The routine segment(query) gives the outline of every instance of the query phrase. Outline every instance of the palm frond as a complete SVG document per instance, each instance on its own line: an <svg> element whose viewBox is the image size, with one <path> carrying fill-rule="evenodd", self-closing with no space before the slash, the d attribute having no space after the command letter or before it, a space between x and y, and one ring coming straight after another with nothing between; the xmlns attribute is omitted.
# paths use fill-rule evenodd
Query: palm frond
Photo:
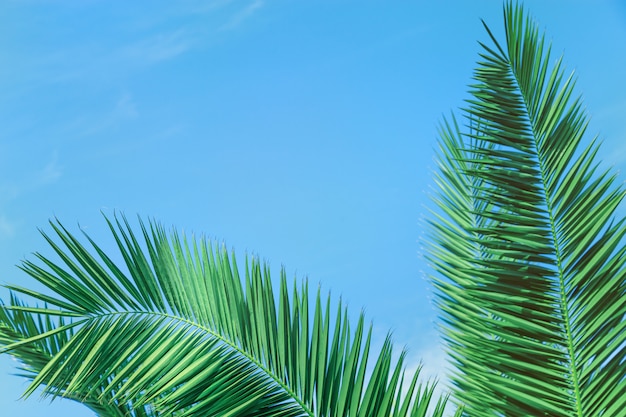
<svg viewBox="0 0 626 417"><path fill-rule="evenodd" d="M126 268L120 267L87 235L91 251L58 222L50 222L56 237L44 236L62 262L58 263L36 253L37 262L26 260L20 268L50 290L48 294L14 286L7 288L45 303L45 307L27 307L15 298L0 310L0 352L10 352L26 364L32 383L24 395L28 395L43 384L47 395L68 397L86 403L102 416L116 415L107 408L120 408L121 415L188 416L381 416L425 416L433 395L434 384L420 384L416 372L404 391L403 352L394 362L390 337L386 339L377 357L371 357L372 333L361 314L354 327L349 326L347 311L339 300L336 313L332 315L330 297L323 301L319 288L311 306L307 284L289 289L285 273L281 271L279 292L275 295L268 267L254 258L246 262L244 278L240 276L235 258L223 249L215 250L207 240L189 240L175 232L168 234L159 224L140 222L141 241L123 216L107 221ZM446 401L443 397L433 415L441 417Z"/></svg>
<svg viewBox="0 0 626 417"><path fill-rule="evenodd" d="M444 333L455 369L455 396L472 416L621 416L626 406L626 301L624 219L614 220L614 213L624 196L624 190L615 183L615 175L607 171L599 172L595 158L598 148L595 140L582 147L587 125L580 99L574 98L574 78L563 74L561 59L551 66L550 51L536 25L519 6L508 3L504 9L506 47L501 47L485 24L494 46L483 46L464 116L469 124L463 132L454 119L443 124L441 131L440 171L436 178L441 190L435 201L441 210L433 221L430 258L439 275L433 279L442 313Z"/></svg>
<svg viewBox="0 0 626 417"><path fill-rule="evenodd" d="M35 314L28 312L29 308L11 293L9 307L0 304L0 346L5 346L22 340L35 338L37 336L54 332L52 336L41 338L31 343L21 345L10 352L21 364L17 376L32 380L61 349L75 333L72 324L65 321L63 317L53 320L50 314ZM134 407L130 404L118 402L109 397L106 402L101 399L103 386L97 388L91 393L85 389L68 392L65 386L59 386L54 391L69 399L83 403L98 415L106 417L157 417L149 407ZM54 394L50 389L44 384L44 394ZM66 329L59 332L58 329Z"/></svg>

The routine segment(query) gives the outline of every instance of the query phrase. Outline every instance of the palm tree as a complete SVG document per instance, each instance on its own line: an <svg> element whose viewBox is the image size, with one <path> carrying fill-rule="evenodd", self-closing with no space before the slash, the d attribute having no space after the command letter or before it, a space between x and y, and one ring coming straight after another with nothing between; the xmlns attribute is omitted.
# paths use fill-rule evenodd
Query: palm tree
<svg viewBox="0 0 626 417"><path fill-rule="evenodd" d="M501 47L485 24L493 45L482 45L481 59L474 74L467 107L462 112L467 125L462 130L454 117L442 123L440 144L438 209L431 224L430 259L438 274L434 279L450 361L454 367L454 396L465 405L468 416L593 416L622 417L626 408L626 300L624 219L614 220L614 213L625 194L609 171L599 171L594 159L598 150L595 138L588 146L580 145L587 126L580 99L573 98L574 77L564 75L560 58L551 66L550 51L537 27L520 6L509 3L504 8L506 44Z"/></svg>
<svg viewBox="0 0 626 417"><path fill-rule="evenodd" d="M27 306L12 294L9 304L0 308L0 352L9 352L22 362L23 375L33 381L25 393L26 397L41 385L47 395L65 397L84 403L100 416L346 416L423 417L433 401L432 416L442 416L447 398L433 399L434 383L418 384L418 372L405 382L402 353L397 361L392 360L392 345L388 336L377 357L370 358L372 335L361 314L353 329L347 321L348 314L339 300L332 315L330 298L324 301L319 290L311 302L306 284L289 289L283 270L276 298L267 266L254 259L246 263L243 280L234 259L224 249L214 250L207 240L189 240L152 222L140 225L142 244L124 217L107 221L128 272L124 272L87 234L90 250L58 222L51 222L56 238L43 235L61 260L56 262L37 253L38 262L25 261L20 268L48 289L44 292L8 285L9 290L35 299L44 306Z"/></svg>

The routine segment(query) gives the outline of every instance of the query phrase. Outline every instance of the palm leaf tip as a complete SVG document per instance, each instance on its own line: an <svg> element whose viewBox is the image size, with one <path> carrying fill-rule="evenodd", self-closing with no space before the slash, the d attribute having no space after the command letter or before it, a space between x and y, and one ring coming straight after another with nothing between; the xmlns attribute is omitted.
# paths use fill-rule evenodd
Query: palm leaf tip
<svg viewBox="0 0 626 417"><path fill-rule="evenodd" d="M0 344L32 368L32 383L26 394L43 385L48 395L68 397L85 403L101 415L138 415L329 416L425 416L417 410L432 399L418 394L417 378L406 396L401 395L402 359L394 361L389 337L376 357L372 357L372 335L361 316L352 330L344 307L339 302L337 315L331 314L330 299L323 301L319 290L311 303L306 283L289 289L282 269L277 294L273 289L268 267L255 258L246 259L244 274L240 274L233 254L204 240L190 240L174 231L168 234L157 222L140 222L137 234L123 215L106 220L119 254L112 256L85 234L86 246L59 222L52 222L52 234L44 236L58 259L37 255L37 261L26 261L21 268L48 289L45 294L15 286L11 289L49 304L50 308L26 307L16 299L0 310ZM55 317L59 318L36 326L28 324ZM405 401L413 407L394 405ZM122 266L112 261L121 258Z"/></svg>
<svg viewBox="0 0 626 417"><path fill-rule="evenodd" d="M626 334L624 327L626 289L624 261L624 219L614 219L625 192L611 173L597 171L595 142L582 146L587 124L580 101L574 98L574 78L563 73L561 60L551 67L549 50L537 27L520 6L509 3L504 8L506 44L502 47L488 29L494 46L484 46L464 114L469 123L464 131L453 120L444 122L441 132L440 170L435 180L441 185L431 229L430 259L438 275L433 278L442 312L443 330L456 372L453 381L456 395L471 416L499 415L619 416L626 405Z"/></svg>

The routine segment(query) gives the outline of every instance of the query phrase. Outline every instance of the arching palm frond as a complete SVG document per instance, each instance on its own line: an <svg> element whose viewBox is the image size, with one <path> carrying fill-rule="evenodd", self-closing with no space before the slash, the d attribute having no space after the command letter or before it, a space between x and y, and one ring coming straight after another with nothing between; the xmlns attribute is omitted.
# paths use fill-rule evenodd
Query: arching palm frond
<svg viewBox="0 0 626 417"><path fill-rule="evenodd" d="M117 266L90 237L91 252L59 223L51 222L56 239L43 234L61 260L59 264L37 253L38 262L25 261L21 268L52 292L45 293L8 285L9 289L45 303L45 307L27 307L14 298L0 314L0 352L11 352L26 365L27 376L33 379L26 396L43 384L46 393L83 401L101 416L268 416L279 417L302 416L425 416L435 386L418 384L418 372L403 390L403 352L398 361L392 360L392 346L388 336L377 358L370 359L372 335L361 314L354 328L349 327L347 312L340 302L333 318L330 300L323 301L319 289L311 308L307 285L289 291L283 271L278 296L274 294L268 268L255 259L247 263L242 281L234 258L224 250L215 251L207 241L190 241L174 232L169 235L158 224L141 225L142 243L123 217L108 222L128 272ZM446 399L442 399L434 415L441 416Z"/></svg>
<svg viewBox="0 0 626 417"><path fill-rule="evenodd" d="M598 172L594 159L598 149L594 139L588 146L581 146L587 125L579 99L573 99L574 80L563 75L560 59L551 67L550 52L537 28L520 7L509 3L505 8L506 47L501 47L488 29L494 46L484 45L464 114L469 124L464 132L453 118L441 128L440 168L437 180L441 190L436 200L441 210L432 224L431 260L440 276L434 278L444 323L443 327L455 373L455 397L465 405L469 416L622 416L626 407L626 298L624 220L614 221L614 214L624 195L611 172Z"/></svg>
<svg viewBox="0 0 626 417"><path fill-rule="evenodd" d="M39 335L54 331L57 327L63 327L66 323L62 316L54 322L49 314L43 315L35 314L19 309L14 310L10 308L0 308L0 346L4 346ZM16 375L33 381L37 375L63 347L73 335L73 329L69 327L68 331L56 332L52 336L27 344L22 344L10 352L22 365L18 369L22 372ZM132 408L130 404L112 400L111 395L104 401L102 395L104 387L110 382L110 377L103 387L92 391L90 387L70 393L64 392L63 388L47 391L51 394L60 393L65 397L80 402L90 408L99 416L116 417L157 417L148 406ZM9 306L25 308L26 306L11 293ZM44 393L47 388L44 384Z"/></svg>

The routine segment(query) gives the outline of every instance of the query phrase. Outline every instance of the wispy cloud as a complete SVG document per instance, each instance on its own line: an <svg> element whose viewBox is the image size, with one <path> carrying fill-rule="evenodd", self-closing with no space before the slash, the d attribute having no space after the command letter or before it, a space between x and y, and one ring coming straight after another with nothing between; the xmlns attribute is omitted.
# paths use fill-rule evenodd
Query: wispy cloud
<svg viewBox="0 0 626 417"><path fill-rule="evenodd" d="M438 397L449 393L449 381L447 369L447 358L442 344L438 342L424 347L407 358L407 375L413 375L421 366L420 377L420 381L424 383L428 381L432 382L436 380L437 384L434 391L433 402L430 407L431 414L434 409ZM443 416L453 416L454 407L449 403Z"/></svg>
<svg viewBox="0 0 626 417"><path fill-rule="evenodd" d="M626 100L622 99L606 105L598 111L593 114L591 120L593 124L595 121L600 128L601 136L604 140L602 147L603 158L606 163L618 167L626 165L626 128L623 122L623 116L626 112Z"/></svg>
<svg viewBox="0 0 626 417"><path fill-rule="evenodd" d="M15 178L11 180L0 183L0 192L2 195L0 199L0 203L6 203L17 198L23 194L57 182L62 176L62 167L59 161L59 155L58 151L54 150L42 165L38 168L32 168L23 174L21 178Z"/></svg>
<svg viewBox="0 0 626 417"><path fill-rule="evenodd" d="M16 225L11 221L4 215L0 213L0 238L10 238L14 236L15 235Z"/></svg>
<svg viewBox="0 0 626 417"><path fill-rule="evenodd" d="M138 118L139 114L136 104L133 99L132 95L125 91L116 103L112 113L112 117L116 119L125 119L125 120Z"/></svg>
<svg viewBox="0 0 626 417"><path fill-rule="evenodd" d="M134 42L122 47L119 51L113 55L118 55L113 59L118 59L128 63L133 63L137 65L148 65L172 59L186 52L192 47L193 39L184 30L180 29L175 31L156 34Z"/></svg>
<svg viewBox="0 0 626 417"><path fill-rule="evenodd" d="M204 0L200 0L195 2L193 1L189 2L189 3L184 11L191 14L201 14L208 13L212 12L229 4L235 0L212 0L208 1Z"/></svg>
<svg viewBox="0 0 626 417"><path fill-rule="evenodd" d="M17 200L23 195L35 192L43 187L53 184L59 181L62 176L62 167L59 162L59 156L56 150L50 156L45 164L38 169L31 170L20 178L14 178L11 180L4 179L0 183L0 204L2 208L2 212L0 212L0 239L6 239L14 237L19 227L19 222L13 216L9 215L5 212L6 208L10 207L13 201Z"/></svg>
<svg viewBox="0 0 626 417"><path fill-rule="evenodd" d="M417 363L422 362L423 366L422 365L421 375L427 379L436 379L444 383L440 385L445 385L447 382L447 373L446 369L447 365L447 358L443 346L439 343L422 349L415 354L413 363L416 368Z"/></svg>
<svg viewBox="0 0 626 417"><path fill-rule="evenodd" d="M57 182L60 178L62 174L62 168L59 164L58 159L58 152L54 151L50 161L49 161L39 173L35 181L39 185L44 185L53 183Z"/></svg>
<svg viewBox="0 0 626 417"><path fill-rule="evenodd" d="M130 92L123 92L115 102L109 108L99 112L82 116L71 124L70 129L80 135L89 136L103 132L115 128L139 117L140 115L138 108L133 96Z"/></svg>
<svg viewBox="0 0 626 417"><path fill-rule="evenodd" d="M626 142L621 142L618 146L610 149L606 156L606 161L609 165L617 167L621 166L626 164ZM621 141L626 140L626 129L624 129L623 133L618 139ZM610 142L613 143L613 141Z"/></svg>
<svg viewBox="0 0 626 417"><path fill-rule="evenodd" d="M151 66L179 58L195 49L209 45L222 35L218 33L239 28L264 6L264 0L224 0L202 1L189 0L184 2L175 2L163 7L144 7L131 19L117 21L111 26L118 30L95 31L70 39L54 40L51 48L45 44L27 44L10 52L0 53L1 57L16 64L0 70L8 85L16 85L9 93L21 98L25 91L39 91L44 85L82 81L102 83L124 78L134 73L142 71ZM69 16L81 16L96 13L97 8L78 8L67 4L59 10L66 10Z"/></svg>
<svg viewBox="0 0 626 417"><path fill-rule="evenodd" d="M54 82L63 82L79 80L93 80L123 77L133 73L163 62L175 59L189 51L197 40L194 35L183 29L173 30L146 35L132 40L124 40L113 45L109 44L92 45L84 44L79 44L62 51L56 51L47 57L40 58L49 61L43 66L49 69L48 79Z"/></svg>
<svg viewBox="0 0 626 417"><path fill-rule="evenodd" d="M264 6L264 0L254 0L241 10L240 10L233 15L228 22L221 27L220 30L232 30L237 28L243 24L247 20L251 17L259 10Z"/></svg>

